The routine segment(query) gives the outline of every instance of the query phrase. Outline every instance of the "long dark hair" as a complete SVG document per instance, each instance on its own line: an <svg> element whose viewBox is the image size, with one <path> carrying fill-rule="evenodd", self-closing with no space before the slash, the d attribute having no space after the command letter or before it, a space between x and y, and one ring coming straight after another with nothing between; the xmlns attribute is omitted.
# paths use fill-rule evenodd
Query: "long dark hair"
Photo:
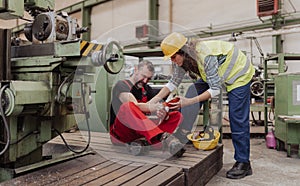
<svg viewBox="0 0 300 186"><path fill-rule="evenodd" d="M183 56L183 63L182 68L188 72L189 76L193 79L198 79L199 76L200 78L200 73L198 67L197 61L198 59L195 48L196 43L195 41L191 41L187 43L189 44L184 45L177 53L178 54L182 56Z"/></svg>

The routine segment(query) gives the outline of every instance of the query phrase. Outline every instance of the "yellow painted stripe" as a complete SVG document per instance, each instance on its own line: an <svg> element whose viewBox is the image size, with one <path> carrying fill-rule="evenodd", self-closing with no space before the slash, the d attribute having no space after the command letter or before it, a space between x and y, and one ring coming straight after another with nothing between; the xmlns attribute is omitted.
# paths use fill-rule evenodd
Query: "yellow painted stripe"
<svg viewBox="0 0 300 186"><path fill-rule="evenodd" d="M82 49L87 43L87 41L82 41L80 44L80 50L82 50Z"/></svg>
<svg viewBox="0 0 300 186"><path fill-rule="evenodd" d="M95 44L91 43L89 43L89 45L82 55L85 56L87 56L92 48L93 48Z"/></svg>
<svg viewBox="0 0 300 186"><path fill-rule="evenodd" d="M95 51L99 51L102 47L102 45L98 44L98 45L95 50Z"/></svg>

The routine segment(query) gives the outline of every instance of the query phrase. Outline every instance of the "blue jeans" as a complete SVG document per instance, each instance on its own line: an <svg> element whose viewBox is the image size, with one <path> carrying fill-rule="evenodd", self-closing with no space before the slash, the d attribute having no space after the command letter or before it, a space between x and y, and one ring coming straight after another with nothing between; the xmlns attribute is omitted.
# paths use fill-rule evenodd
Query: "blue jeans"
<svg viewBox="0 0 300 186"><path fill-rule="evenodd" d="M249 123L250 103L250 82L244 86L236 88L228 92L229 110L229 115L230 125L232 136L232 142L235 149L235 153L234 157L236 161L241 162L248 162L250 153L250 127ZM194 125L196 125L195 121L200 110L203 102L200 102L183 108L181 110L184 118L183 121L180 125L180 128L186 130L191 131ZM190 98L197 96L206 91L209 87L207 83L202 80L199 80L193 84L188 89L185 97Z"/></svg>
<svg viewBox="0 0 300 186"><path fill-rule="evenodd" d="M229 115L230 125L232 137L232 142L235 150L234 159L239 162L249 162L250 148L250 127L249 123L250 103L250 82L246 85L232 90L232 91L228 92L229 106Z"/></svg>

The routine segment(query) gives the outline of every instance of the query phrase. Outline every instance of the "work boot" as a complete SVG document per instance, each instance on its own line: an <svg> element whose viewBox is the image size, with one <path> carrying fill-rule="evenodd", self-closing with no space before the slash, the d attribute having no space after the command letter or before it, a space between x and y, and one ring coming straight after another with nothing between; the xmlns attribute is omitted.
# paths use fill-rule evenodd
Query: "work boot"
<svg viewBox="0 0 300 186"><path fill-rule="evenodd" d="M179 139L172 135L168 133L164 133L162 136L161 140L163 144L163 149L168 149L168 150L173 157L177 157L178 158L182 156L186 150L185 151L184 146L179 140Z"/></svg>
<svg viewBox="0 0 300 186"><path fill-rule="evenodd" d="M135 156L143 155L148 153L150 149L149 143L144 139L138 139L134 141L126 144L127 151L131 154Z"/></svg>
<svg viewBox="0 0 300 186"><path fill-rule="evenodd" d="M182 144L191 144L192 142L188 140L187 135L190 134L190 131L186 130L187 129L178 128L174 134L173 135L177 138L179 139Z"/></svg>
<svg viewBox="0 0 300 186"><path fill-rule="evenodd" d="M246 163L236 162L230 170L226 173L226 177L232 179L238 179L246 177L244 176L252 175L252 169L250 163L251 162Z"/></svg>

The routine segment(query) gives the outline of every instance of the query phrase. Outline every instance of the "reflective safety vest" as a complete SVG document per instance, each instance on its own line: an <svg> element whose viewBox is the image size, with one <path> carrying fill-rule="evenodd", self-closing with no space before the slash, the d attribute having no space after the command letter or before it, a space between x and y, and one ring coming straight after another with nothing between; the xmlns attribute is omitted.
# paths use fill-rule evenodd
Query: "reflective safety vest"
<svg viewBox="0 0 300 186"><path fill-rule="evenodd" d="M236 48L233 44L228 42L215 40L209 41L199 41L196 45L196 49L199 60L197 60L198 64L198 68L202 79L206 82L206 73L204 69L204 65L205 61L204 60L207 56L211 55L213 56L226 55L226 60L219 66L218 73L222 80L222 83L226 86L227 92L231 91L233 89L238 87L243 86L250 82L254 74L255 70L251 62L249 61L244 53Z"/></svg>

